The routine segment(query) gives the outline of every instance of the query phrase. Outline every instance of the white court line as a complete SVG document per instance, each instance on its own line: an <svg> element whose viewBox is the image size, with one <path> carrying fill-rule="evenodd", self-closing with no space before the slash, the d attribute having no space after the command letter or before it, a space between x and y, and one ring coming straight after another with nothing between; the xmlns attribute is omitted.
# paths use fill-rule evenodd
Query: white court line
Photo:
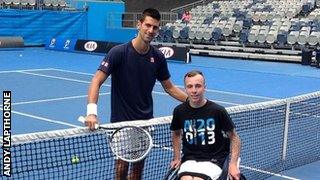
<svg viewBox="0 0 320 180"><path fill-rule="evenodd" d="M59 69L53 68L51 70L59 71L62 72L66 72L71 73L85 75L92 76L95 74L87 73L74 71L68 70Z"/></svg>
<svg viewBox="0 0 320 180"><path fill-rule="evenodd" d="M37 71L41 71L54 70L51 68L46 68L44 69L31 69L17 70L12 70L4 71L0 71L0 75L2 73L14 73L22 72L26 72L30 71L28 72Z"/></svg>
<svg viewBox="0 0 320 180"><path fill-rule="evenodd" d="M252 95L238 93L223 91L218 90L206 89L207 92L215 92L225 94L241 96L248 97L263 99L268 100L275 100L276 98L262 96ZM79 72L66 70L58 69L53 68L52 70L54 70L62 72L66 72L78 74L93 76L95 74L85 73ZM184 89L184 86L179 85L175 85L178 87ZM155 84L160 85L162 84L158 82Z"/></svg>
<svg viewBox="0 0 320 180"><path fill-rule="evenodd" d="M53 123L64 125L77 128L81 127L83 126L79 126L68 123L61 121L59 121L47 118L36 116L29 114L16 111L11 111L12 113L17 114L28 117L34 118L39 120L48 122ZM3 110L1 107L0 109Z"/></svg>
<svg viewBox="0 0 320 180"><path fill-rule="evenodd" d="M250 170L255 171L266 174L279 177L286 179L293 180L301 180L293 177L288 176L275 173L270 172L263 170L255 168L245 166L241 165L239 166L242 167L242 168Z"/></svg>
<svg viewBox="0 0 320 180"><path fill-rule="evenodd" d="M44 99L40 100L28 101L13 103L11 104L13 105L17 105L30 104L35 103L48 102L57 101L71 99L75 99L80 98L87 97L87 95L80 95L78 96L73 96L58 98ZM109 92L105 93L99 93L100 96L104 95L108 95L111 93Z"/></svg>
<svg viewBox="0 0 320 180"><path fill-rule="evenodd" d="M69 81L83 83L90 84L91 82L92 81L87 81L74 79L68 78L59 77L55 76L47 75L40 74L27 72L18 72L20 73L32 75L37 76L43 77L56 79ZM104 84L101 86L106 86L110 87L110 85L106 85Z"/></svg>
<svg viewBox="0 0 320 180"><path fill-rule="evenodd" d="M92 82L90 81L86 81L74 79L68 78L64 78L55 76L39 74L35 73L27 72L18 72L20 73L27 74L31 75L44 77L56 79L70 81L84 83L89 84ZM240 104L234 103L222 101L217 101L215 102L221 103L233 105L242 105ZM153 93L158 94L164 95L168 95L167 93L163 92L153 91ZM102 84L102 86L111 87L111 85L106 84ZM245 95L248 96L250 95Z"/></svg>

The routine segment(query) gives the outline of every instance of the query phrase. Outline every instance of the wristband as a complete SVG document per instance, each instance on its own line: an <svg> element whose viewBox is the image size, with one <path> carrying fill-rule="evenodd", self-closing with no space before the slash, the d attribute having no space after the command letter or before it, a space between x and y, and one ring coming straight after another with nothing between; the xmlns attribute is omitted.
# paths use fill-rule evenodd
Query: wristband
<svg viewBox="0 0 320 180"><path fill-rule="evenodd" d="M97 117L97 104L93 103L89 103L88 105L87 103L87 116L92 115L96 115Z"/></svg>

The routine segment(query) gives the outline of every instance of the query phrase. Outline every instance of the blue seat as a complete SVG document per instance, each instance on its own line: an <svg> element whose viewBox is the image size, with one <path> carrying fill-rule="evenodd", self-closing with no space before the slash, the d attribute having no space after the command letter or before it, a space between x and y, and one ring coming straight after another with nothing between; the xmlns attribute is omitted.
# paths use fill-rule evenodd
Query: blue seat
<svg viewBox="0 0 320 180"><path fill-rule="evenodd" d="M247 18L243 20L243 27L246 28L250 28L252 25L252 19L251 18Z"/></svg>
<svg viewBox="0 0 320 180"><path fill-rule="evenodd" d="M210 24L212 23L213 19L212 17L207 17L209 18L204 19L203 24L211 25Z"/></svg>
<svg viewBox="0 0 320 180"><path fill-rule="evenodd" d="M282 45L286 44L287 42L287 38L288 32L283 32L277 35L277 42Z"/></svg>
<svg viewBox="0 0 320 180"><path fill-rule="evenodd" d="M188 26L184 27L184 28L180 30L180 38L185 39L189 38L188 37L189 27Z"/></svg>
<svg viewBox="0 0 320 180"><path fill-rule="evenodd" d="M243 21L246 19L247 12L243 12L241 11L235 16L236 18L236 20Z"/></svg>
<svg viewBox="0 0 320 180"><path fill-rule="evenodd" d="M301 27L300 23L293 23L290 28L290 31L298 31L302 28Z"/></svg>
<svg viewBox="0 0 320 180"><path fill-rule="evenodd" d="M214 29L212 33L212 39L215 41L221 40L220 39L222 32L221 28L217 27L215 28Z"/></svg>
<svg viewBox="0 0 320 180"><path fill-rule="evenodd" d="M220 7L219 3L215 3L212 5L213 9L219 9Z"/></svg>
<svg viewBox="0 0 320 180"><path fill-rule="evenodd" d="M304 15L308 13L309 12L311 8L311 4L309 3L305 4L303 4L302 6L302 10L301 11L303 15L304 13Z"/></svg>
<svg viewBox="0 0 320 180"><path fill-rule="evenodd" d="M241 31L239 35L239 40L241 44L242 42L242 44L247 42L248 40L248 38L249 30L244 29L242 30Z"/></svg>

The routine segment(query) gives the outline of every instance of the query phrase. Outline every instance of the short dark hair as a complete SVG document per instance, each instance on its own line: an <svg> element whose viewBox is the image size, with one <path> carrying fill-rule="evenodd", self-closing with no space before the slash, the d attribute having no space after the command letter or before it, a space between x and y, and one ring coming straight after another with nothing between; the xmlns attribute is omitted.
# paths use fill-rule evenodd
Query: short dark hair
<svg viewBox="0 0 320 180"><path fill-rule="evenodd" d="M161 17L161 16L158 10L153 8L148 8L144 10L142 14L142 18L141 16L140 20L142 23L148 15L149 16L159 21L160 21Z"/></svg>
<svg viewBox="0 0 320 180"><path fill-rule="evenodd" d="M193 77L197 75L201 75L203 78L205 83L205 81L204 76L202 72L197 70L191 70L193 71L189 71L189 72L185 74L184 78L184 82L186 78L189 77Z"/></svg>

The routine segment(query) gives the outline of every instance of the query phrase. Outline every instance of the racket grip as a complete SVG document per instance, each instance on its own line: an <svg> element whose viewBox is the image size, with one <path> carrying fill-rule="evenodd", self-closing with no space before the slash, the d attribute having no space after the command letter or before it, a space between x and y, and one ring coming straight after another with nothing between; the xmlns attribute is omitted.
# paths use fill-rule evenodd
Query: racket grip
<svg viewBox="0 0 320 180"><path fill-rule="evenodd" d="M78 121L84 124L85 124L86 118L83 116L79 116L78 119ZM99 125L97 124L95 124L95 129L98 129L99 127Z"/></svg>

